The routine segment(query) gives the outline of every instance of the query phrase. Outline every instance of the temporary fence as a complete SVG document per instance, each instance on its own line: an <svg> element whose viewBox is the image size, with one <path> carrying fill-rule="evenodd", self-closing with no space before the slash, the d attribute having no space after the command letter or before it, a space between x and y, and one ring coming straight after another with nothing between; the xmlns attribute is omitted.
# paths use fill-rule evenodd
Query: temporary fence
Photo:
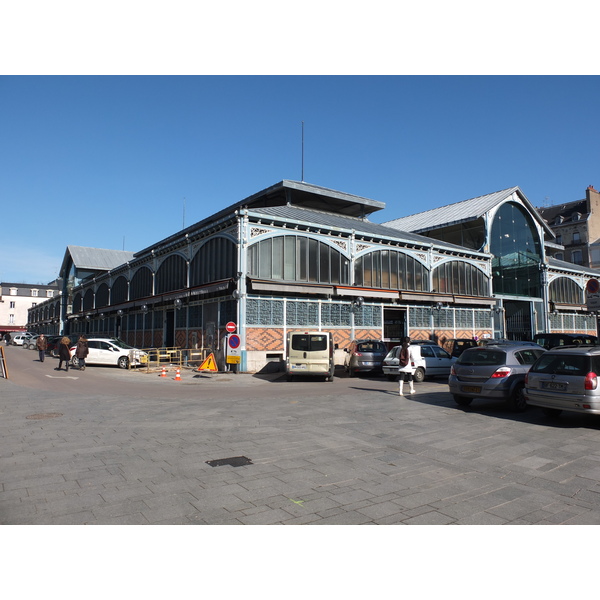
<svg viewBox="0 0 600 600"><path fill-rule="evenodd" d="M149 371L156 370L160 370L164 367L195 368L199 367L213 350L210 348L190 348L168 347L162 347L160 348L150 348L139 350L132 350L129 362L129 368L141 368Z"/></svg>

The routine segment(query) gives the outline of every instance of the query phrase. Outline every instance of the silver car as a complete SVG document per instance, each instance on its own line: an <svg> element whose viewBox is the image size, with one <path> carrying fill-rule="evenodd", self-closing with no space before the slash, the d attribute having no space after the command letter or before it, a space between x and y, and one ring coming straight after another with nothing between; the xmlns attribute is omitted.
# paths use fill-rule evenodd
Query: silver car
<svg viewBox="0 0 600 600"><path fill-rule="evenodd" d="M547 351L532 342L512 342L505 343L489 344L485 346L470 348L464 351L453 366L449 379L449 388L457 404L464 406L469 405L474 398L504 399L514 411L524 411L527 405L524 393L525 376L537 359Z"/></svg>
<svg viewBox="0 0 600 600"><path fill-rule="evenodd" d="M564 410L583 413L600 414L600 387L599 383L600 369L600 346L585 346L583 347L566 347L554 348L543 355L531 368L526 378L525 391L527 402L532 405L541 407L547 416L557 416Z"/></svg>
<svg viewBox="0 0 600 600"><path fill-rule="evenodd" d="M414 381L418 383L422 382L427 377L443 376L447 377L456 359L450 356L450 354L433 342L425 342L421 343L411 341L411 345L419 345L421 357L414 374ZM398 376L399 356L402 346L399 345L392 348L383 361L383 372L390 381L395 381Z"/></svg>

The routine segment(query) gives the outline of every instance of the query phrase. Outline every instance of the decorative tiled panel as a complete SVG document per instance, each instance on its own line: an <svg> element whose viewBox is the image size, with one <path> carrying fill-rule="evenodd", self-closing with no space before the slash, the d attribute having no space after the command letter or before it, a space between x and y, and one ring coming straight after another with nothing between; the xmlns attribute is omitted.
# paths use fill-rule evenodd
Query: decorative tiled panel
<svg viewBox="0 0 600 600"><path fill-rule="evenodd" d="M246 349L249 351L283 351L284 347L283 330L279 329L253 327L246 330Z"/></svg>

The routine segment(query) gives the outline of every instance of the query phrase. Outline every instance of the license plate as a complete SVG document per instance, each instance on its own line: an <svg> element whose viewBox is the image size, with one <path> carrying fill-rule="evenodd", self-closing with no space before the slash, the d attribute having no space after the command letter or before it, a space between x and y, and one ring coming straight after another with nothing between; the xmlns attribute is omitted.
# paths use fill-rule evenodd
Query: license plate
<svg viewBox="0 0 600 600"><path fill-rule="evenodd" d="M542 388L545 389L560 391L565 391L566 389L566 384L552 381L553 382L543 382L542 384Z"/></svg>
<svg viewBox="0 0 600 600"><path fill-rule="evenodd" d="M307 365L305 364L292 364L292 369L306 369Z"/></svg>
<svg viewBox="0 0 600 600"><path fill-rule="evenodd" d="M462 386L461 391L468 393L480 393L481 391L481 387L479 386Z"/></svg>

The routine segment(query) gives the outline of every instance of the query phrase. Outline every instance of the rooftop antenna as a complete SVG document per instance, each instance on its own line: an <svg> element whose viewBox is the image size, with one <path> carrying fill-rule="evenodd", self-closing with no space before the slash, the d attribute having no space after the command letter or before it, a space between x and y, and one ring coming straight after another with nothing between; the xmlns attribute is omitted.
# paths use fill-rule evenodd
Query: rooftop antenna
<svg viewBox="0 0 600 600"><path fill-rule="evenodd" d="M125 249L125 236L123 236L123 246L122 248L124 252Z"/></svg>
<svg viewBox="0 0 600 600"><path fill-rule="evenodd" d="M301 181L304 182L304 121L302 121L302 146L301 159L302 157L301 164L302 168L301 169Z"/></svg>

